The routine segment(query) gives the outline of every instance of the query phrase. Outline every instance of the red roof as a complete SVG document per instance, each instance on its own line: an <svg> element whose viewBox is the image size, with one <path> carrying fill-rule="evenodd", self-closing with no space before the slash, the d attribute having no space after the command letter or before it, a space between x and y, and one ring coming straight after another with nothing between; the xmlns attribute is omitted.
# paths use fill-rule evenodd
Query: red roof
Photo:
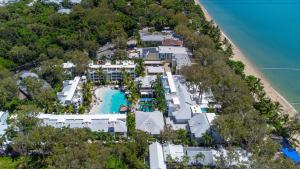
<svg viewBox="0 0 300 169"><path fill-rule="evenodd" d="M165 46L182 46L183 44L184 43L180 40L172 39L165 39L162 41L162 45Z"/></svg>

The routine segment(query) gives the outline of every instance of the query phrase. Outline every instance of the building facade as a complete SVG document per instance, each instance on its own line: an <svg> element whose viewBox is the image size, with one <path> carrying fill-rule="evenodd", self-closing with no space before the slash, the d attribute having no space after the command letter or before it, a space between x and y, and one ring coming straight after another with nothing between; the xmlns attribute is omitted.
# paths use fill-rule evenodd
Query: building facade
<svg viewBox="0 0 300 169"><path fill-rule="evenodd" d="M116 63L113 63L109 61L106 62L102 64L98 64L90 63L88 66L88 76L92 81L96 82L100 82L101 80L112 81L118 81L123 79L123 75L125 72L129 74L133 79L136 77L135 69L136 65L133 61L116 61Z"/></svg>

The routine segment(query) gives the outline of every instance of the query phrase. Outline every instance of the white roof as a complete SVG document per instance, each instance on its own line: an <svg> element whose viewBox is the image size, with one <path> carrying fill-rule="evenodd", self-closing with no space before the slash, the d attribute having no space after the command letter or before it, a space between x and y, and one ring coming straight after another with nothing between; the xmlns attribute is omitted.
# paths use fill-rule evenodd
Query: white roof
<svg viewBox="0 0 300 169"><path fill-rule="evenodd" d="M163 74L164 72L164 68L161 66L156 67L158 66L147 66L147 69L148 73L154 73L159 74L159 73Z"/></svg>
<svg viewBox="0 0 300 169"><path fill-rule="evenodd" d="M137 66L136 65L133 61L116 61L116 64L112 64L111 62L107 62L104 64L100 64L102 65L98 64L98 65L92 63L88 65L90 66L88 67L97 69L99 68L106 69L120 68L120 69L124 68L127 69L125 68L130 69L128 68L133 69Z"/></svg>
<svg viewBox="0 0 300 169"><path fill-rule="evenodd" d="M183 156L185 155L184 150L182 145L176 145L168 143L164 145L163 148L165 161L166 161L168 156L170 155L172 159L177 159L181 161Z"/></svg>
<svg viewBox="0 0 300 169"><path fill-rule="evenodd" d="M201 108L199 105L193 105L189 108L191 108L192 114L193 115L197 114L202 113Z"/></svg>
<svg viewBox="0 0 300 169"><path fill-rule="evenodd" d="M63 91L58 93L58 99L59 99L61 103L65 103L65 101L71 101L73 97L74 96L78 85L80 80L80 77L78 76L73 79L75 80L64 81L64 86Z"/></svg>
<svg viewBox="0 0 300 169"><path fill-rule="evenodd" d="M150 166L150 169L166 169L166 165L164 161L163 150L161 144L157 142L155 142L149 145Z"/></svg>
<svg viewBox="0 0 300 169"><path fill-rule="evenodd" d="M82 120L86 122L93 120L106 120L113 121L122 120L126 119L126 114L91 114L81 114L83 115L77 114L64 115L46 114L40 114L36 117L43 120L44 119L49 119L56 120L60 122L63 122L67 120Z"/></svg>
<svg viewBox="0 0 300 169"><path fill-rule="evenodd" d="M178 97L174 97L172 98L173 104L178 105L180 105L180 102Z"/></svg>
<svg viewBox="0 0 300 169"><path fill-rule="evenodd" d="M187 48L183 47L166 46L165 46L159 46L158 49L159 53L165 53L180 54L184 54L188 55L188 51Z"/></svg>
<svg viewBox="0 0 300 169"><path fill-rule="evenodd" d="M144 63L145 65L149 64L154 65L152 64L162 65L162 61L158 60L159 61L153 60L145 60Z"/></svg>
<svg viewBox="0 0 300 169"><path fill-rule="evenodd" d="M171 72L166 72L167 77L170 89L171 93L176 93L177 92L173 77Z"/></svg>
<svg viewBox="0 0 300 169"><path fill-rule="evenodd" d="M211 124L216 117L216 114L214 113L205 113L208 120L210 124Z"/></svg>
<svg viewBox="0 0 300 169"><path fill-rule="evenodd" d="M136 125L136 129L144 131L154 135L158 135L163 129L165 124L164 123L163 113L159 111L149 112L136 111L135 113Z"/></svg>

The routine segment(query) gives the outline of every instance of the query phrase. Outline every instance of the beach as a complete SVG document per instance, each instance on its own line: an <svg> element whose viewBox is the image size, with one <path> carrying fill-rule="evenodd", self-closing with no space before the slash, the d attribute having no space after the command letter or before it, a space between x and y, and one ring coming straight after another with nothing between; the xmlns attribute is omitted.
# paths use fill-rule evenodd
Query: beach
<svg viewBox="0 0 300 169"><path fill-rule="evenodd" d="M95 89L92 101L92 105L93 103L91 110L90 109L90 114L99 114L103 103L103 98L105 93L111 89L108 87L100 87ZM101 100L101 101L99 100L100 98Z"/></svg>
<svg viewBox="0 0 300 169"><path fill-rule="evenodd" d="M270 83L256 67L242 52L237 46L237 45L232 42L225 33L224 33L221 28L222 39L226 38L232 45L234 54L232 60L240 61L244 63L245 65L245 74L248 75L252 75L256 77L261 79L261 83L263 84L264 88L265 91L268 97L272 99L272 101L279 102L282 107L282 113L287 114L291 117L295 116L298 112L297 111L284 97L280 95L280 93L273 88ZM201 3L199 0L194 0L196 4L198 4L201 8L207 20L209 21L213 20L211 16Z"/></svg>

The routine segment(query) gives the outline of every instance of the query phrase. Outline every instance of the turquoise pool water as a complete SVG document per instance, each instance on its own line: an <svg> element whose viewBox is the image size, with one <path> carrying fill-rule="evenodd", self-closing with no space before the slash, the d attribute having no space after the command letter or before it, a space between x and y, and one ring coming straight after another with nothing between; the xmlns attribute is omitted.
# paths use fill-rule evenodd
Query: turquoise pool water
<svg viewBox="0 0 300 169"><path fill-rule="evenodd" d="M207 109L205 108L200 108L202 113L207 113Z"/></svg>
<svg viewBox="0 0 300 169"><path fill-rule="evenodd" d="M119 113L119 110L120 106L124 105L128 105L128 101L127 101L124 93L118 90L113 90L113 89L105 92L103 96L103 101L100 108L100 113L103 114L110 114Z"/></svg>

